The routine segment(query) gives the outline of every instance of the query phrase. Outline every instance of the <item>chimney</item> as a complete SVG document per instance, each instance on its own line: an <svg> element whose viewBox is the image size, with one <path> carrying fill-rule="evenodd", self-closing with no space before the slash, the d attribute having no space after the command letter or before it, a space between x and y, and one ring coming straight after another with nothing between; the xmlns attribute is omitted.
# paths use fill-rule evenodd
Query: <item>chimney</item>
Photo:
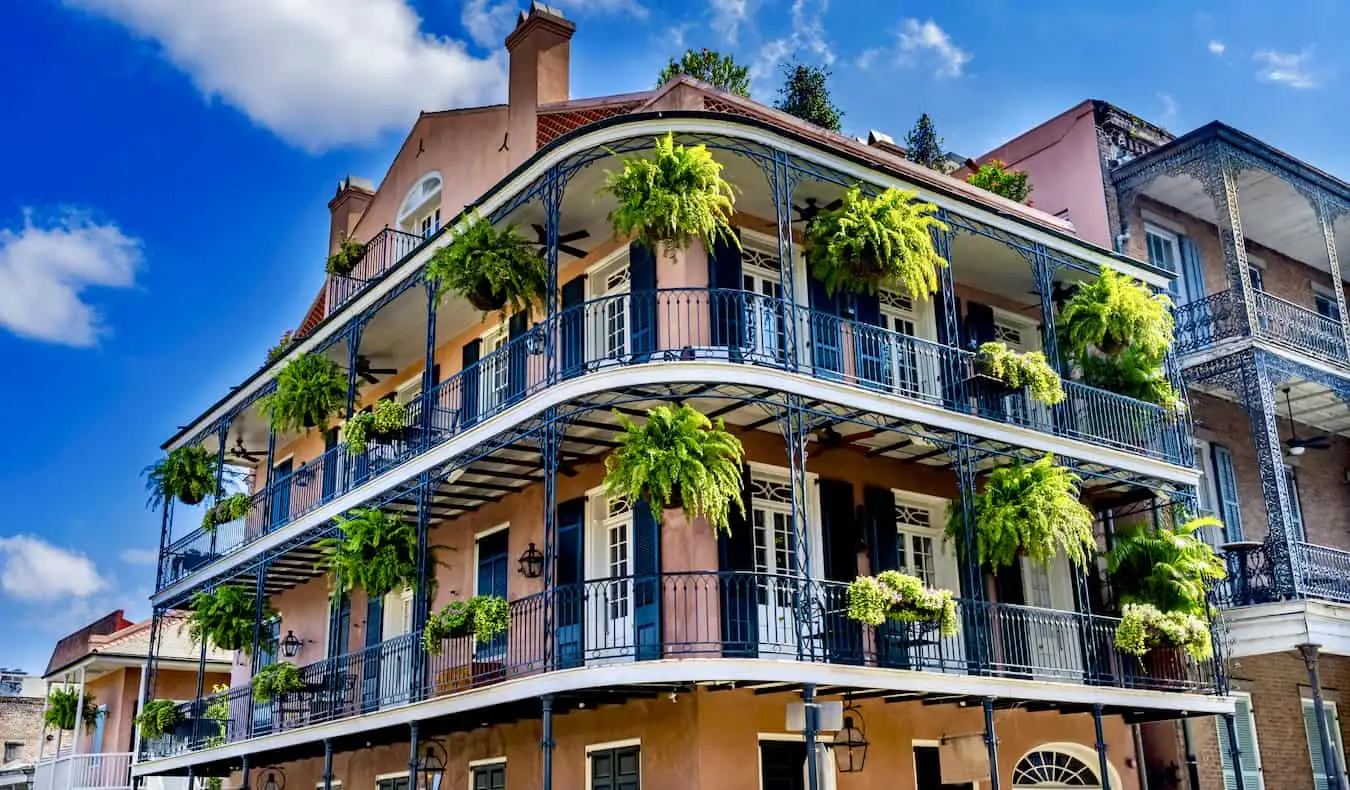
<svg viewBox="0 0 1350 790"><path fill-rule="evenodd" d="M350 236L373 199L375 192L373 184L367 179L348 176L339 182L335 196L328 204L330 211L330 235L329 256L335 252L342 240Z"/></svg>
<svg viewBox="0 0 1350 790"><path fill-rule="evenodd" d="M509 108L508 145L514 162L523 161L536 150L536 119L538 105L568 100L569 93L570 40L575 31L575 24L563 18L561 11L533 1L528 12L520 12L515 30L504 40L509 56L509 81L508 96Z"/></svg>

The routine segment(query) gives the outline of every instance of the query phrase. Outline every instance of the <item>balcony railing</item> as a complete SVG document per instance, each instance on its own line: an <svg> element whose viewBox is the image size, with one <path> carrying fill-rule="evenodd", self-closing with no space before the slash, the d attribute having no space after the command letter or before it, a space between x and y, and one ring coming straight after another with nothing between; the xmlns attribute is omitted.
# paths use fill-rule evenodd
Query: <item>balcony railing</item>
<svg viewBox="0 0 1350 790"><path fill-rule="evenodd" d="M1261 339L1331 362L1344 363L1348 361L1344 336L1340 322L1303 307L1258 290L1255 294L1257 334ZM1176 311L1176 352L1184 354L1203 349L1229 338L1247 335L1247 328L1242 324L1236 291L1219 292L1178 307Z"/></svg>
<svg viewBox="0 0 1350 790"><path fill-rule="evenodd" d="M423 237L391 228L384 228L366 244L364 253L358 263L347 276L330 276L327 288L325 315L330 315L338 310L387 272L392 269L423 242Z"/></svg>
<svg viewBox="0 0 1350 790"><path fill-rule="evenodd" d="M558 382L639 365L714 362L773 368L1110 448L1185 466L1191 463L1190 443L1182 441L1179 424L1170 410L1075 382L1065 382L1066 400L1051 408L1032 400L1026 391L992 394L974 378L974 353L747 292L726 290L678 289L600 298L562 311L553 321L535 327L441 383L409 405L406 427L390 441L372 441L364 453L354 455L341 443L276 480L255 497L247 517L210 533L200 530L172 543L162 558L162 587L306 514ZM546 351L551 345L557 364L551 381ZM789 329L797 340L798 353L788 354Z"/></svg>
<svg viewBox="0 0 1350 790"><path fill-rule="evenodd" d="M1218 592L1219 604L1225 606L1243 606L1299 599L1323 600L1350 603L1350 551L1342 549L1303 542L1293 542L1290 557L1290 573L1279 574L1268 542L1229 548L1226 553L1229 576Z"/></svg>
<svg viewBox="0 0 1350 790"><path fill-rule="evenodd" d="M122 753L79 754L39 760L34 768L33 790L123 790L131 787L130 771L132 752Z"/></svg>
<svg viewBox="0 0 1350 790"><path fill-rule="evenodd" d="M1176 651L1154 653L1142 660L1114 649L1115 618L996 603L958 602L960 629L946 638L927 625L894 622L872 629L847 618L847 584L752 572L687 572L594 580L511 601L508 631L485 643L468 636L443 640L440 656L425 654L419 632L403 635L355 652L303 666L304 689L263 703L254 701L250 685L243 685L180 706L182 721L175 731L145 744L147 758L163 757L300 728L558 670L665 659L702 658L752 658L1022 679L1125 688L1213 693L1214 661L1196 661Z"/></svg>

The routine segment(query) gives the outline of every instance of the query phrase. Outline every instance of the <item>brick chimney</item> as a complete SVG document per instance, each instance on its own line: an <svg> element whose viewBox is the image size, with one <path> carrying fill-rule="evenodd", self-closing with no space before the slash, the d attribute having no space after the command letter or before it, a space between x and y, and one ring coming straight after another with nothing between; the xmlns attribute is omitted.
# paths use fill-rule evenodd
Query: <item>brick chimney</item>
<svg viewBox="0 0 1350 790"><path fill-rule="evenodd" d="M330 211L330 238L329 255L334 253L343 239L351 234L369 206L375 194L374 185L367 179L348 176L338 183L336 195L328 204Z"/></svg>
<svg viewBox="0 0 1350 790"><path fill-rule="evenodd" d="M564 101L569 99L570 41L575 31L575 24L563 18L561 11L533 1L528 12L520 12L515 30L504 40L509 56L509 103L508 140L513 162L521 162L535 151L537 107L541 104Z"/></svg>

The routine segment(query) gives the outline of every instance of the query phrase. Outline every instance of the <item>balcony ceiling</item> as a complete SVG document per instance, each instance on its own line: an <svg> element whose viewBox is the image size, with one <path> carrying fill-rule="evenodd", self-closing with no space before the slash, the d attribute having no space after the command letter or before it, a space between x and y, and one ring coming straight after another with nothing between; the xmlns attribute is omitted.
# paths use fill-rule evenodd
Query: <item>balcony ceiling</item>
<svg viewBox="0 0 1350 790"><path fill-rule="evenodd" d="M1275 405L1279 420L1279 436L1282 443L1291 437L1290 416L1297 424L1297 434L1301 438L1320 433L1350 437L1350 408L1344 400L1323 384L1305 379L1292 379L1275 392ZM1302 457L1293 457L1291 465L1318 463L1328 451L1308 449ZM1232 401L1233 394L1205 383L1188 385L1192 389Z"/></svg>

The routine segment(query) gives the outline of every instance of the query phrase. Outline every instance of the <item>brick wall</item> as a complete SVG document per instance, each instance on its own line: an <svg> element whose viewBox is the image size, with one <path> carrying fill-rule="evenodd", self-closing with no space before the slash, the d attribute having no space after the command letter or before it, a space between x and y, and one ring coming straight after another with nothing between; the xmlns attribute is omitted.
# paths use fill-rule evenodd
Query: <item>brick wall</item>
<svg viewBox="0 0 1350 790"><path fill-rule="evenodd" d="M42 698L18 697L0 697L0 744L18 742L24 744L19 761L30 762L36 759L38 752L43 702ZM0 752L0 760L4 756Z"/></svg>

